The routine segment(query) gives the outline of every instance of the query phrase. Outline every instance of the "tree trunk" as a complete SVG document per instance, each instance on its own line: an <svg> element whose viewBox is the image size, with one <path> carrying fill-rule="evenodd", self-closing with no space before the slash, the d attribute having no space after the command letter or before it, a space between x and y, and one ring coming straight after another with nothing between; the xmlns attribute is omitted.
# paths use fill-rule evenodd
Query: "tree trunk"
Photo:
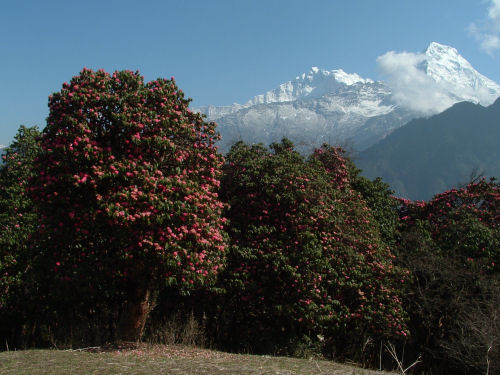
<svg viewBox="0 0 500 375"><path fill-rule="evenodd" d="M134 284L129 288L129 292L121 314L118 329L118 338L120 341L131 342L137 342L141 339L148 316L155 306L156 302L157 294L152 288Z"/></svg>

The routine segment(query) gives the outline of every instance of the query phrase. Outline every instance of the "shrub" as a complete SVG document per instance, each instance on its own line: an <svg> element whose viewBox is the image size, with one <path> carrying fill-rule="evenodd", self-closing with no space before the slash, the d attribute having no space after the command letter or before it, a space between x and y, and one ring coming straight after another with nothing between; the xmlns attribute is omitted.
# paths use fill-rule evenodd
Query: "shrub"
<svg viewBox="0 0 500 375"><path fill-rule="evenodd" d="M226 339L232 346L259 351L294 350L307 342L313 345L318 342L332 354L340 356L350 351L369 336L406 335L403 310L397 293L405 274L392 264L392 256L388 248L382 244L377 227L372 221L370 211L359 195L350 188L345 162L333 148L325 147L319 150L307 161L295 151L290 141L284 140L279 144L273 144L270 151L259 145L249 146L238 142L228 154L221 194L231 205L228 213L231 247L228 256L228 265L223 277L223 284L227 291L227 299L223 302L221 324L226 324ZM327 159L335 163L328 164Z"/></svg>
<svg viewBox="0 0 500 375"><path fill-rule="evenodd" d="M37 225L37 217L31 200L26 193L27 180L32 176L32 162L39 151L38 138L40 134L37 127L29 127L21 126L18 131L11 145L7 148L3 159L4 163L0 167L0 345L10 342L10 346L13 348L20 344L20 335L21 327L28 313L31 297L27 290L29 283L28 273L31 265L28 242Z"/></svg>
<svg viewBox="0 0 500 375"><path fill-rule="evenodd" d="M487 363L485 359L489 354L490 372L498 364L499 342L485 334L485 327L492 327L499 312L493 298L500 290L498 266L500 254L500 188L495 181L480 180L460 189L455 189L436 195L430 202L417 202L401 201L401 240L399 244L398 260L412 271L413 281L408 286L405 303L410 314L410 329L413 338L412 350L423 353L425 367L455 373L484 373Z"/></svg>

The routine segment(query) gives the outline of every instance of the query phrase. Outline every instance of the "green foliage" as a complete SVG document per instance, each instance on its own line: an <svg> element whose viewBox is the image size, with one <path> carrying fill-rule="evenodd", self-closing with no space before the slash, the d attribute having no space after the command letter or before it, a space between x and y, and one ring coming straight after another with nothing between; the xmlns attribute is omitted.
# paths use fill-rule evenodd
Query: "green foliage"
<svg viewBox="0 0 500 375"><path fill-rule="evenodd" d="M26 301L24 293L26 273L31 261L29 254L28 241L37 224L36 216L31 199L26 195L26 188L27 182L32 175L32 164L34 159L39 151L38 139L40 134L37 127L30 127L21 126L13 141L3 156L4 163L0 166L0 327L0 336L10 330L21 320L21 316L24 312L21 308Z"/></svg>
<svg viewBox="0 0 500 375"><path fill-rule="evenodd" d="M397 208L397 201L393 196L393 192L388 185L379 178L371 180L359 175L352 179L352 185L353 189L359 192L372 212L374 218L378 225L382 240L393 249L397 239L397 231L399 223Z"/></svg>
<svg viewBox="0 0 500 375"><path fill-rule="evenodd" d="M359 195L350 188L347 168L339 150L324 146L307 161L295 151L289 141L271 145L271 152L261 145L248 146L240 142L233 147L228 155L221 195L231 205L228 214L231 244L226 271L222 280L227 292L222 321L227 330L226 339L234 346L249 346L258 351L268 351L280 346L292 351L295 344L300 347L304 341L325 339L324 347L338 355L346 354L354 336L361 341L367 337L405 334L404 314L398 292L404 278L403 272L392 264L392 255L380 239L377 227L372 223L370 211Z"/></svg>
<svg viewBox="0 0 500 375"><path fill-rule="evenodd" d="M484 261L488 270L498 273L500 268L500 187L493 179L489 182L482 180L477 183L473 183L462 189L455 189L438 195L429 202L426 212L434 238L438 245L445 253L461 257L468 262Z"/></svg>
<svg viewBox="0 0 500 375"><path fill-rule="evenodd" d="M392 249L395 249L398 233L399 220L398 213L398 207L399 203L397 199L393 197L394 192L387 183L386 183L379 177L371 180L361 175L362 171L356 167L353 161L342 155L345 159L349 175L350 186L361 195L369 208L378 226L382 240Z"/></svg>
<svg viewBox="0 0 500 375"><path fill-rule="evenodd" d="M38 142L38 138L40 134L37 127L28 128L21 125L12 143L7 149L3 158L4 163L0 168L0 203L1 247L4 255L9 253L13 254L13 249L17 247L17 244L24 243L33 228L34 218L32 203L25 191L27 182L32 175L31 167L34 159L39 150Z"/></svg>

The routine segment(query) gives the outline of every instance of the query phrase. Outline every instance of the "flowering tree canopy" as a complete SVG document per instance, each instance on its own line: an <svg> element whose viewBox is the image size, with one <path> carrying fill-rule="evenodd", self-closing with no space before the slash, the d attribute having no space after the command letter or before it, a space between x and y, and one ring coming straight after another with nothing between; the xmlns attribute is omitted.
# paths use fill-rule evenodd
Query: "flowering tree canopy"
<svg viewBox="0 0 500 375"><path fill-rule="evenodd" d="M223 186L224 197L228 199L231 207L228 213L232 245L228 257L227 284L234 307L227 310L238 312L226 318L235 322L236 329L247 329L242 337L253 338L256 345L263 345L268 334L286 339L291 335L303 335L312 332L326 336L330 344L340 348L342 339L356 331L359 337L376 334L398 335L405 334L404 313L398 293L404 273L392 264L392 254L382 245L376 225L372 223L370 211L359 195L350 189L346 163L338 150L325 147L318 150L307 163L288 140L271 146L272 152L261 146L248 146L242 143L236 144L229 154Z"/></svg>
<svg viewBox="0 0 500 375"><path fill-rule="evenodd" d="M458 189L452 189L437 195L428 202L413 202L401 199L400 212L401 220L403 224L402 230L407 232L413 228L416 223L425 224L429 232L429 237L440 250L442 256L460 259L470 264L480 262L484 271L491 271L498 272L500 260L500 186L495 180L487 181L483 179Z"/></svg>
<svg viewBox="0 0 500 375"><path fill-rule="evenodd" d="M49 98L50 113L42 137L42 153L35 163L36 178L32 182L31 193L40 210L38 243L46 267L58 280L71 286L97 270L105 283L125 285L125 297L120 326L120 338L134 340L140 336L149 311L154 304L155 292L164 284L177 285L181 288L204 285L212 281L222 263L225 246L221 215L223 206L217 196L222 158L214 144L218 137L215 123L208 122L188 108L189 102L178 88L174 80L159 79L145 84L138 72L122 71L113 74L85 69L69 83L64 83L61 90ZM84 284L92 287L93 279Z"/></svg>

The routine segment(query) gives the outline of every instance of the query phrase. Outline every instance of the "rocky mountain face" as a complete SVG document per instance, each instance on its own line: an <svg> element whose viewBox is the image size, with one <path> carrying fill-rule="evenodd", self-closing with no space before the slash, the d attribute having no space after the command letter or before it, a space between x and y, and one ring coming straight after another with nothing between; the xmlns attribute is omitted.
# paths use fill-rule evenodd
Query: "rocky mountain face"
<svg viewBox="0 0 500 375"><path fill-rule="evenodd" d="M358 74L349 74L340 69L336 70L325 70L313 67L310 71L282 84L278 88L254 97L244 104L234 104L230 106L210 106L196 109L206 114L208 119L218 123L218 129L222 136L221 150L226 153L233 143L240 140L250 143L261 143L268 144L279 141L284 137L290 138L301 152L307 152L325 142L342 146L358 151L366 149L411 120L425 114L401 103L396 96L401 94L401 87L395 88L393 84L360 77ZM500 94L500 86L477 72L454 48L435 43L431 43L424 53L418 55L417 69L436 84L444 98L443 103L447 107L461 101L469 101L489 106Z"/></svg>

